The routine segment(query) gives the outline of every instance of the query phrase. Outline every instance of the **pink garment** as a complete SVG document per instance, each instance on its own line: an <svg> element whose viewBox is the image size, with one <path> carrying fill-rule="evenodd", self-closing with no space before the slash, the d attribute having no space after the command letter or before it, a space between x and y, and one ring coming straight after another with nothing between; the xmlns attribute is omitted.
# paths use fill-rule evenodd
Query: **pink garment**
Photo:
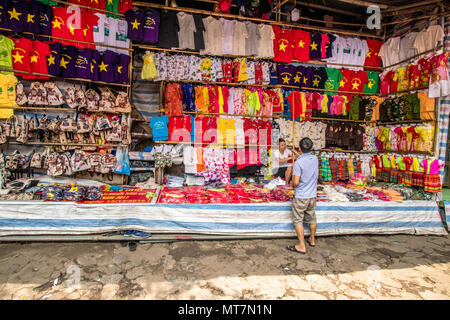
<svg viewBox="0 0 450 320"><path fill-rule="evenodd" d="M434 159L430 166L430 170L429 174L432 175L439 174L439 170L440 168L445 166L445 164L444 163L440 165L439 166L439 161L438 159Z"/></svg>
<svg viewBox="0 0 450 320"><path fill-rule="evenodd" d="M327 34L323 33L322 32L321 51L321 58L324 59L326 58L326 49L327 45L329 42L329 38Z"/></svg>

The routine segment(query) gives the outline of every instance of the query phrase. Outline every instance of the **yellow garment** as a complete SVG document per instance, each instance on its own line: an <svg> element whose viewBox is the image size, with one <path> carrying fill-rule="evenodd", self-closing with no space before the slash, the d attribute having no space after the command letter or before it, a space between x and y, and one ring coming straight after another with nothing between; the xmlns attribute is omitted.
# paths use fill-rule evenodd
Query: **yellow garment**
<svg viewBox="0 0 450 320"><path fill-rule="evenodd" d="M237 60L239 61L240 65L239 69L238 82L244 81L248 80L247 69L247 59L245 58L238 58Z"/></svg>
<svg viewBox="0 0 450 320"><path fill-rule="evenodd" d="M371 167L371 175L372 177L376 177L376 165L373 163Z"/></svg>
<svg viewBox="0 0 450 320"><path fill-rule="evenodd" d="M248 115L249 113L249 97L251 93L252 92L247 89L244 89L244 93L245 101L243 104L243 113L244 115Z"/></svg>
<svg viewBox="0 0 450 320"><path fill-rule="evenodd" d="M204 107L204 113L208 113L209 111L209 101L210 103L209 96L208 87L203 87L203 91Z"/></svg>
<svg viewBox="0 0 450 320"><path fill-rule="evenodd" d="M17 83L17 79L14 75L10 74L0 74L0 106L6 106L17 107L16 100L16 93L15 88ZM0 109L0 119L6 119L11 117L14 113L13 109Z"/></svg>
<svg viewBox="0 0 450 320"><path fill-rule="evenodd" d="M344 100L342 110L342 115L346 116L347 114L347 106L346 106L348 102L348 98L346 96L342 96L342 97Z"/></svg>
<svg viewBox="0 0 450 320"><path fill-rule="evenodd" d="M223 109L224 103L223 95L221 87L218 87L219 96L218 99L219 109L219 113L222 114L224 113Z"/></svg>
<svg viewBox="0 0 450 320"><path fill-rule="evenodd" d="M222 118L218 118L217 121L217 143L219 144L234 145L235 139L235 120L231 119Z"/></svg>
<svg viewBox="0 0 450 320"><path fill-rule="evenodd" d="M391 162L391 168L398 169L397 162L397 160L395 156L391 156L390 160Z"/></svg>
<svg viewBox="0 0 450 320"><path fill-rule="evenodd" d="M433 147L434 131L434 125L432 126L424 126L416 127L416 131L419 135L417 150L418 151L428 152L432 152Z"/></svg>
<svg viewBox="0 0 450 320"><path fill-rule="evenodd" d="M434 120L435 118L435 98L429 98L427 94L423 91L422 91L418 93L418 98L420 102L420 119L423 120Z"/></svg>
<svg viewBox="0 0 450 320"><path fill-rule="evenodd" d="M419 162L417 158L415 157L414 156L411 168L411 171L418 172L419 172Z"/></svg>
<svg viewBox="0 0 450 320"><path fill-rule="evenodd" d="M157 69L156 68L154 58L154 53L151 52L146 54L143 57L143 66L141 74L142 79L151 80L152 80L158 77Z"/></svg>
<svg viewBox="0 0 450 320"><path fill-rule="evenodd" d="M302 108L302 113L300 115L300 120L303 121L306 117L306 104L307 106L306 101L306 94L303 92L300 93L301 98L301 102L303 107Z"/></svg>
<svg viewBox="0 0 450 320"><path fill-rule="evenodd" d="M324 113L328 113L328 97L327 95L323 95L323 99L321 101L321 112Z"/></svg>
<svg viewBox="0 0 450 320"><path fill-rule="evenodd" d="M409 90L409 81L407 77L406 76L406 68L402 67L401 67L396 70L393 80L398 82L397 91Z"/></svg>
<svg viewBox="0 0 450 320"><path fill-rule="evenodd" d="M369 97L377 101L377 105L375 106L374 106L373 110L372 117L371 121L378 121L379 119L379 108L380 104L385 100L383 98L376 96Z"/></svg>

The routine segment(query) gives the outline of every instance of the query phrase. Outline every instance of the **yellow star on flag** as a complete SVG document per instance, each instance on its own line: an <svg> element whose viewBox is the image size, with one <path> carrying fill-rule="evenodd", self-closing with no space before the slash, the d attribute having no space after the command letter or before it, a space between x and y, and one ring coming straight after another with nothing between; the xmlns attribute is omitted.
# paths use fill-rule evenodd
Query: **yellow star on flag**
<svg viewBox="0 0 450 320"><path fill-rule="evenodd" d="M20 14L21 15L23 14L19 12L18 13L14 7L12 11L8 11L8 12L10 15L10 20L15 19L18 21L20 21L19 18Z"/></svg>
<svg viewBox="0 0 450 320"><path fill-rule="evenodd" d="M281 50L285 52L285 48L288 46L283 43L281 43L279 47L280 52Z"/></svg>
<svg viewBox="0 0 450 320"><path fill-rule="evenodd" d="M113 4L112 1L112 0L108 0L108 4L112 4L111 5Z"/></svg>
<svg viewBox="0 0 450 320"><path fill-rule="evenodd" d="M62 23L57 19L56 18L53 22L52 20L53 28L56 28L61 29L61 25Z"/></svg>
<svg viewBox="0 0 450 320"><path fill-rule="evenodd" d="M296 83L300 83L300 81L301 77L297 74L296 75L294 78L294 82Z"/></svg>
<svg viewBox="0 0 450 320"><path fill-rule="evenodd" d="M118 66L117 70L119 74L122 74L122 69L123 67L122 66Z"/></svg>
<svg viewBox="0 0 450 320"><path fill-rule="evenodd" d="M342 88L344 87L346 82L343 80L342 79L339 83L339 87Z"/></svg>
<svg viewBox="0 0 450 320"><path fill-rule="evenodd" d="M313 82L313 86L318 87L319 83L319 80L318 79L314 79Z"/></svg>
<svg viewBox="0 0 450 320"><path fill-rule="evenodd" d="M85 28L87 29L83 29L84 38L85 37L87 37L87 30L89 29Z"/></svg>
<svg viewBox="0 0 450 320"><path fill-rule="evenodd" d="M67 68L67 63L69 63L69 61L64 60L64 57L61 57L60 64L60 66L65 68L66 70Z"/></svg>
<svg viewBox="0 0 450 320"><path fill-rule="evenodd" d="M102 62L99 66L100 73L102 71L108 72L107 71L107 67L109 66L108 64L104 64L103 60Z"/></svg>
<svg viewBox="0 0 450 320"><path fill-rule="evenodd" d="M368 58L372 57L371 56L372 51L370 51L368 52L366 57Z"/></svg>
<svg viewBox="0 0 450 320"><path fill-rule="evenodd" d="M29 14L27 16L27 23L32 22L30 23L34 23L33 17L34 19L35 15Z"/></svg>
<svg viewBox="0 0 450 320"><path fill-rule="evenodd" d="M93 73L93 70L94 66L91 62L90 67L90 72Z"/></svg>
<svg viewBox="0 0 450 320"><path fill-rule="evenodd" d="M313 41L311 44L311 50L317 50L317 44Z"/></svg>
<svg viewBox="0 0 450 320"><path fill-rule="evenodd" d="M132 24L132 29L134 29L138 30L138 28L141 23L137 22L137 19L135 19L134 22L130 23Z"/></svg>
<svg viewBox="0 0 450 320"><path fill-rule="evenodd" d="M304 77L303 80L304 84L306 85L308 81L308 78Z"/></svg>
<svg viewBox="0 0 450 320"><path fill-rule="evenodd" d="M70 23L69 25L69 29L71 34L74 35L74 31L75 29Z"/></svg>
<svg viewBox="0 0 450 320"><path fill-rule="evenodd" d="M302 41L304 40L300 40L299 42L299 46L300 48L304 48L305 42Z"/></svg>
<svg viewBox="0 0 450 320"><path fill-rule="evenodd" d="M98 0L91 0L91 4L92 3L94 2L98 4Z"/></svg>
<svg viewBox="0 0 450 320"><path fill-rule="evenodd" d="M36 55L32 55L34 56L31 56L30 62L33 63L33 62L37 63L38 61L38 56Z"/></svg>
<svg viewBox="0 0 450 320"><path fill-rule="evenodd" d="M283 79L283 84L289 84L289 80L290 80L288 76L286 74L285 77L281 78Z"/></svg>
<svg viewBox="0 0 450 320"><path fill-rule="evenodd" d="M23 63L22 58L24 58L24 56L20 55L18 51L16 51L16 54L12 56L14 59L14 63L19 63L17 62Z"/></svg>
<svg viewBox="0 0 450 320"><path fill-rule="evenodd" d="M53 65L51 64L55 64L55 57L52 55L50 55L48 59L48 66Z"/></svg>
<svg viewBox="0 0 450 320"><path fill-rule="evenodd" d="M359 84L357 82L353 82L355 83L352 83L352 89L354 89L358 90Z"/></svg>
<svg viewBox="0 0 450 320"><path fill-rule="evenodd" d="M372 89L372 88L374 84L371 80L368 84L368 88Z"/></svg>

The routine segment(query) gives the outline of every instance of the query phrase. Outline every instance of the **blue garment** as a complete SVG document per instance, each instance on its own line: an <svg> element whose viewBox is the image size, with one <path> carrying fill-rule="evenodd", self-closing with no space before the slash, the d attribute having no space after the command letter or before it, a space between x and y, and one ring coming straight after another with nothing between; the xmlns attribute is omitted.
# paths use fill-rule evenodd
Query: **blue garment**
<svg viewBox="0 0 450 320"><path fill-rule="evenodd" d="M306 153L299 156L294 165L293 174L295 176L300 176L300 181L299 185L295 188L295 198L306 199L315 198L317 194L318 167L318 160L316 156L310 153Z"/></svg>
<svg viewBox="0 0 450 320"><path fill-rule="evenodd" d="M186 111L195 111L195 93L194 86L189 84L183 84L181 85L182 93L182 100L183 110Z"/></svg>
<svg viewBox="0 0 450 320"><path fill-rule="evenodd" d="M195 116L191 115L191 142L195 142Z"/></svg>
<svg viewBox="0 0 450 320"><path fill-rule="evenodd" d="M169 137L168 131L168 127L169 119L167 115L164 115L160 117L152 117L150 122L150 126L152 129L153 140L156 141L167 141Z"/></svg>
<svg viewBox="0 0 450 320"><path fill-rule="evenodd" d="M276 85L278 81L278 75L276 65L275 63L271 63L269 66L270 74L270 85Z"/></svg>

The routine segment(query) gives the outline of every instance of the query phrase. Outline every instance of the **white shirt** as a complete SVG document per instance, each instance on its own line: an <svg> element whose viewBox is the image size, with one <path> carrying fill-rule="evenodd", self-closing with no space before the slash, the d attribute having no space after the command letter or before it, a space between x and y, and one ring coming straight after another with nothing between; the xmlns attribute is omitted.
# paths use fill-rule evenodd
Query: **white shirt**
<svg viewBox="0 0 450 320"><path fill-rule="evenodd" d="M274 157L275 159L274 163L278 163L278 167L289 167L293 164L289 162L281 163L280 164L279 160L284 159L286 159L292 156L292 154L291 150L287 149L285 149L283 154L281 154L280 150L276 150L274 153Z"/></svg>
<svg viewBox="0 0 450 320"><path fill-rule="evenodd" d="M121 20L115 19L117 20L116 39L116 46L125 48L129 48L130 44L130 40L127 37L128 30L128 26L127 21L123 20ZM129 55L129 51L127 50L115 49L112 50L120 54L124 54Z"/></svg>
<svg viewBox="0 0 450 320"><path fill-rule="evenodd" d="M192 15L182 12L177 13L177 17L179 24L179 33L178 31L179 39L179 49L195 49L194 34L196 30L195 23Z"/></svg>
<svg viewBox="0 0 450 320"><path fill-rule="evenodd" d="M107 18L106 15L99 13L95 13L95 15L99 18L97 26L93 26L93 32L94 42L99 43L104 43L105 39L105 22ZM97 46L97 50L106 50L105 48L101 48L101 46Z"/></svg>
<svg viewBox="0 0 450 320"><path fill-rule="evenodd" d="M425 30L419 33L416 38L413 45L414 48L417 49L419 54L425 51L432 50L437 46L440 41L443 41L444 35L443 28L439 25L434 25L429 27L425 32Z"/></svg>
<svg viewBox="0 0 450 320"><path fill-rule="evenodd" d="M105 19L105 26L104 33L105 31L104 40L104 44L112 46L117 46L116 35L118 31L118 22L119 20L112 17L110 17ZM114 51L116 52L117 50L113 48L104 48L108 50Z"/></svg>
<svg viewBox="0 0 450 320"><path fill-rule="evenodd" d="M222 23L223 28L222 49L222 54L230 55L233 54L233 42L234 28L234 24L233 20L223 19L225 18L220 18L220 22Z"/></svg>
<svg viewBox="0 0 450 320"><path fill-rule="evenodd" d="M205 49L200 52L203 54L209 54L222 55L222 46L223 30L222 23L218 20L212 17L213 16L209 16L205 18L204 17L203 22L205 27L204 36L205 45Z"/></svg>
<svg viewBox="0 0 450 320"><path fill-rule="evenodd" d="M417 50L413 46L416 38L418 34L418 32L412 32L410 33L409 33L401 39L400 44L399 57L400 61L407 59L417 54Z"/></svg>
<svg viewBox="0 0 450 320"><path fill-rule="evenodd" d="M392 38L391 38L381 46L379 54L383 62L383 67L387 67L400 61L399 57L400 47L400 37L394 37Z"/></svg>
<svg viewBox="0 0 450 320"><path fill-rule="evenodd" d="M233 45L233 55L245 56L246 54L245 50L246 48L246 40L248 37L246 26L244 22L236 21L234 23Z"/></svg>
<svg viewBox="0 0 450 320"><path fill-rule="evenodd" d="M259 24L258 27L259 33L257 46L258 46L257 52L257 56L263 58L273 58L274 56L273 45L273 39L275 39L275 35L272 26L264 24Z"/></svg>

